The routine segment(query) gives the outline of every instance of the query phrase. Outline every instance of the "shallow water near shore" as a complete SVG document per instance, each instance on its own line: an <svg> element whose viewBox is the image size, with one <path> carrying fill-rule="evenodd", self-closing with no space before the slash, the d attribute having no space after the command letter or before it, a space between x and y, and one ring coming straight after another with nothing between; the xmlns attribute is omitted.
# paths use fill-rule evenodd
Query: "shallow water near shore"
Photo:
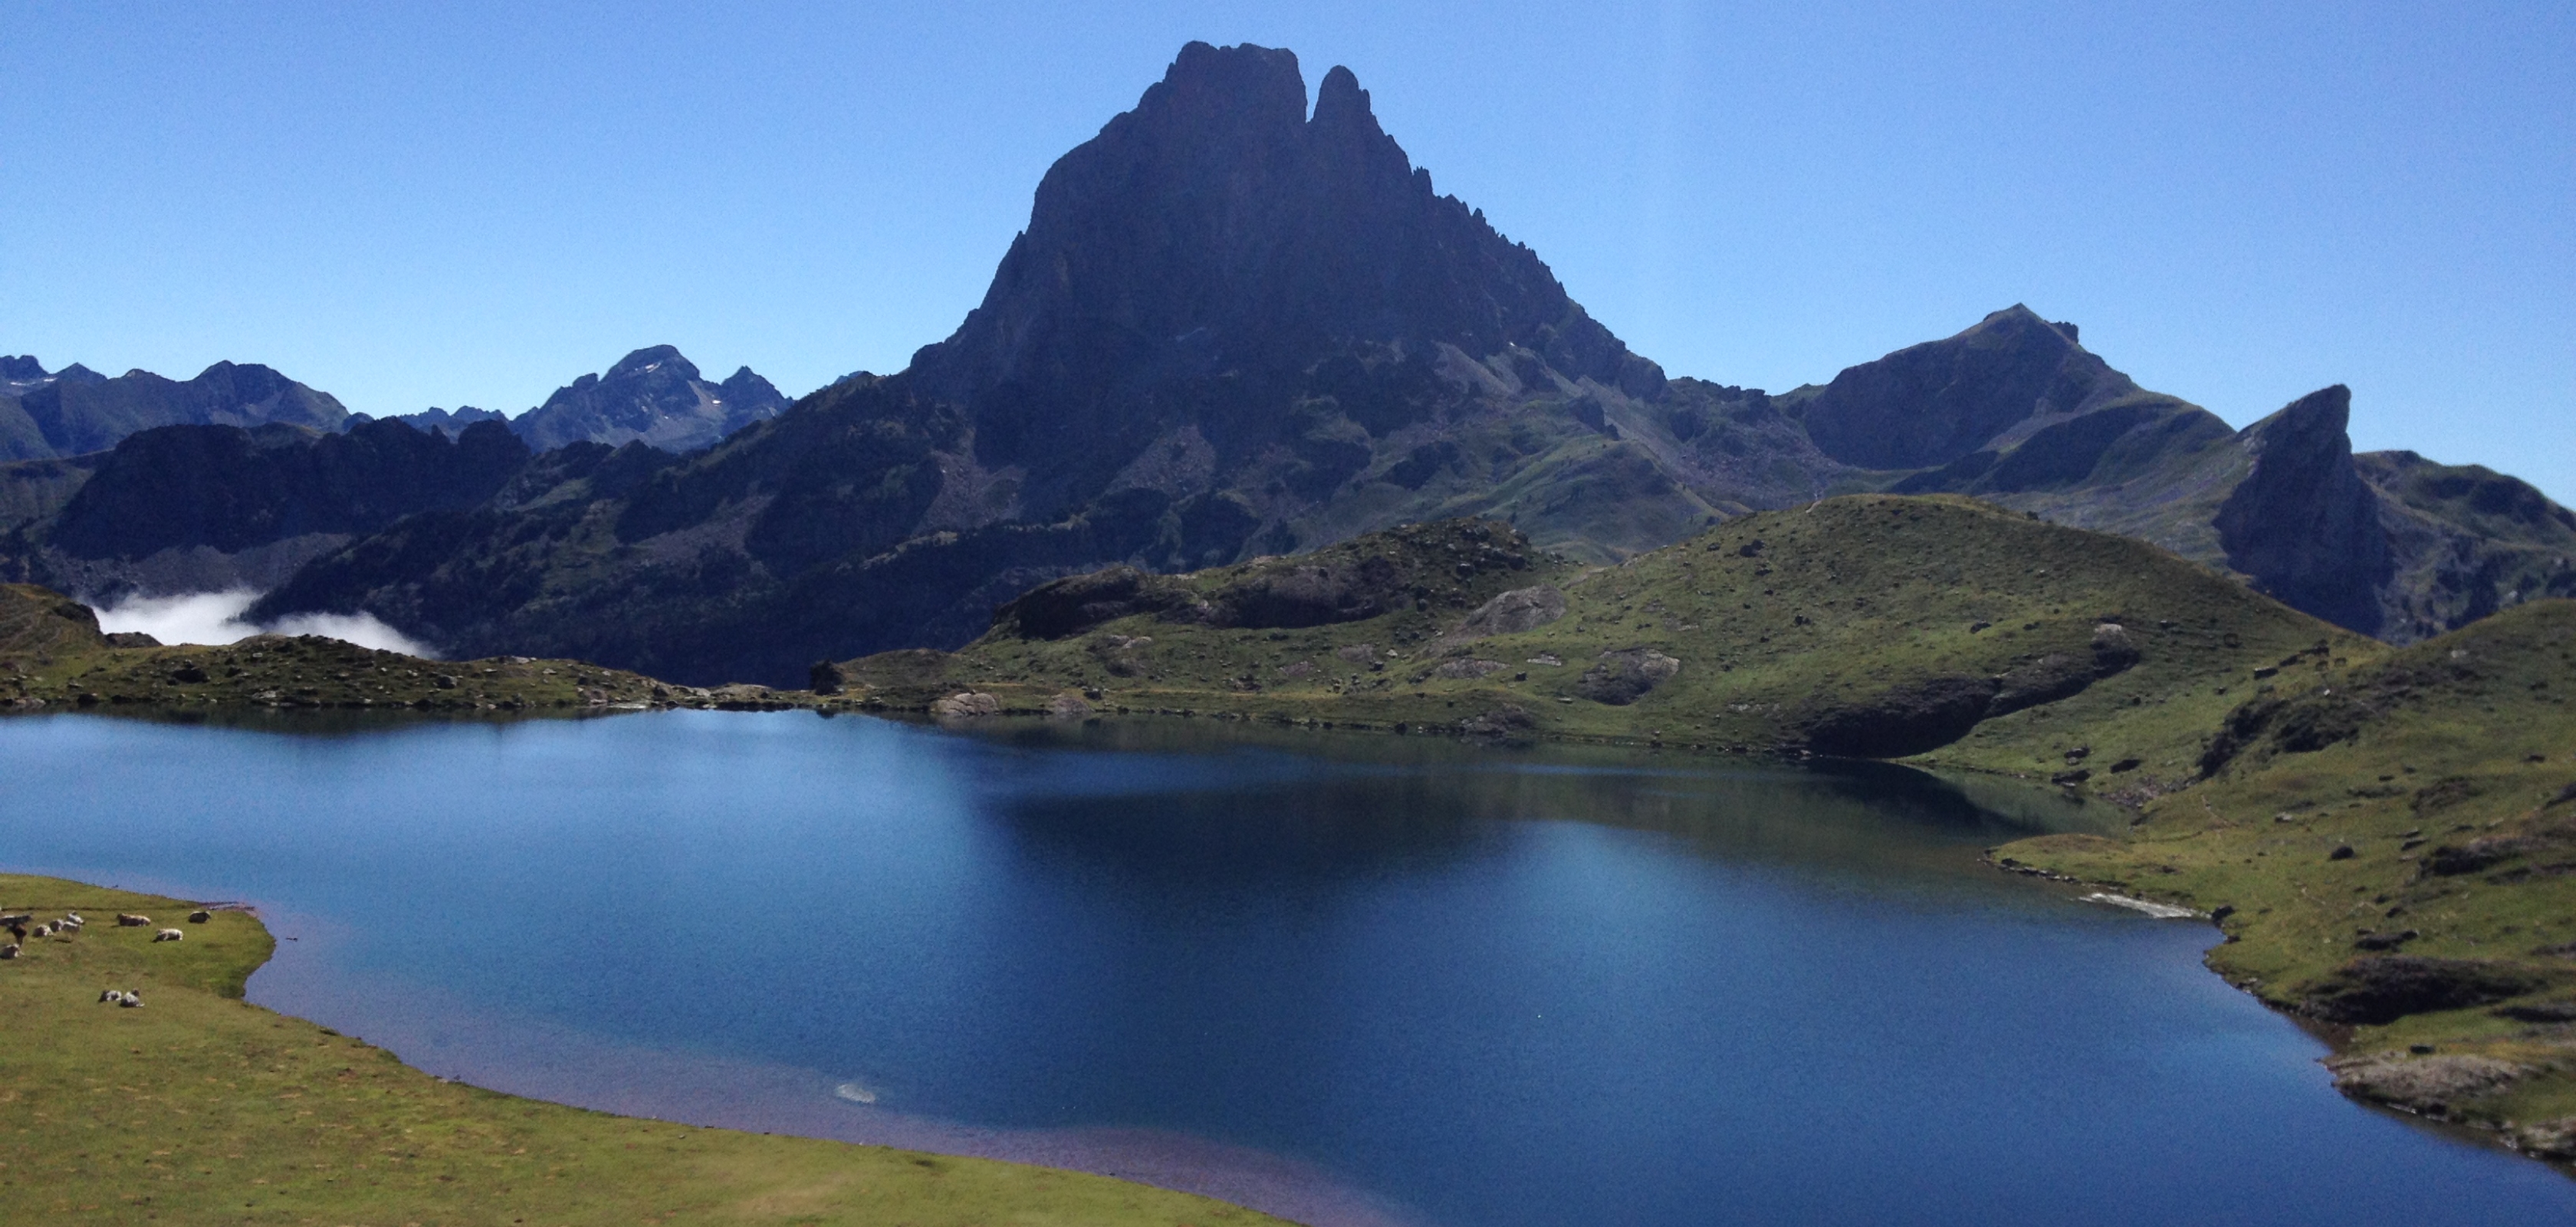
<svg viewBox="0 0 2576 1227"><path fill-rule="evenodd" d="M966 735L871 719L676 711L585 722L179 725L72 715L0 719L6 868L258 905L283 941L250 997L386 1046L421 1068L503 1090L670 1119L1024 1158L1203 1190L1316 1224L2121 1223L2475 1224L2576 1221L2576 1184L2539 1165L2351 1104L2332 1092L2316 1041L2203 970L2206 924L2155 920L1978 865L1978 849L2028 832L2101 822L2046 795L1871 766L1811 769L1599 751L1496 751L1425 739L1280 733L1190 721L1002 728Z"/></svg>

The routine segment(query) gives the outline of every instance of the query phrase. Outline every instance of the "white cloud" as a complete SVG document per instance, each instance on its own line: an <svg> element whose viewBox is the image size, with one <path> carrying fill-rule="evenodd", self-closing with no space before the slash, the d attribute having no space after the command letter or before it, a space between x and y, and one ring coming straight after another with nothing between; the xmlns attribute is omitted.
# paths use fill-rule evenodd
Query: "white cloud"
<svg viewBox="0 0 2576 1227"><path fill-rule="evenodd" d="M295 614L264 627L242 620L242 616L261 594L248 588L222 592L133 599L111 606L95 606L102 629L109 632L141 631L166 644L221 645L264 632L292 635L321 635L374 649L389 650L435 659L436 653L368 614Z"/></svg>

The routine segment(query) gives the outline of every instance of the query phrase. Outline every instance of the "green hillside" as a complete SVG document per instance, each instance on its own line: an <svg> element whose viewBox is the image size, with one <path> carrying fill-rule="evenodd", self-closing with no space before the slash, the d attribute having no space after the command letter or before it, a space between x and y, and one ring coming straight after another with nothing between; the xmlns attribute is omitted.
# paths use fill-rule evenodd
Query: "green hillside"
<svg viewBox="0 0 2576 1227"><path fill-rule="evenodd" d="M1035 711L1065 692L1094 706L1503 735L1655 742L1685 748L1902 757L2035 777L2065 776L2086 790L2129 799L2177 786L2193 774L2201 736L2259 684L2255 671L2348 663L2386 650L2261 597L2217 573L2132 539L2067 529L1963 499L1863 495L1745 517L1619 566L1583 566L1535 554L1506 523L1458 521L1396 529L1305 555L1140 582L1157 596L1122 616L1030 627L1024 615L1098 580L1058 581L1006 608L994 631L956 654L901 653L849 662L842 672L882 704L919 707L954 691L989 693L1004 707ZM1335 621L1200 613L1298 577L1374 590L1377 613ZM1508 612L1537 604L1558 616Z"/></svg>
<svg viewBox="0 0 2576 1227"><path fill-rule="evenodd" d="M2048 837L1997 850L2012 861L2218 912L2229 940L2209 954L2211 968L2275 1005L2351 1028L2338 1035L2338 1079L2352 1094L2506 1133L2524 1151L2576 1159L2576 889L2576 601L2529 603L2296 691L2285 688L2238 709L2213 733L2207 783L2146 805L2128 841Z"/></svg>

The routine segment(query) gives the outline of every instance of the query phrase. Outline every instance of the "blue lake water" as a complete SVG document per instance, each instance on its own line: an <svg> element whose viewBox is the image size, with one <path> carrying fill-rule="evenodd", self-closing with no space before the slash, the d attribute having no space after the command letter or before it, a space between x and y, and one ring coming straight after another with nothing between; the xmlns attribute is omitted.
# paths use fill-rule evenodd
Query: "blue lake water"
<svg viewBox="0 0 2576 1227"><path fill-rule="evenodd" d="M678 712L576 722L188 726L70 715L0 719L0 867L257 904L285 941L250 996L385 1045L425 1068L506 1090L677 1119L1061 1162L1215 1192L1317 1222L1440 1224L2488 1224L2576 1222L2576 1183L2527 1161L2343 1101L2316 1062L2323 1046L2200 967L2213 930L2075 902L2068 892L1978 866L1980 847L2086 817L2043 795L1977 793L1899 769L1820 770L1155 724L961 734L861 718Z"/></svg>

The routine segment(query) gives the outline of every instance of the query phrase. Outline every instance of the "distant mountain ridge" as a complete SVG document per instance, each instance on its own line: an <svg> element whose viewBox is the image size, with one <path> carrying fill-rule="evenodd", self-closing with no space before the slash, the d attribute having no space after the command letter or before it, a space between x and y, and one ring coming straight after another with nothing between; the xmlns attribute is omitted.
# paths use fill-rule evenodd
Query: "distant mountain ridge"
<svg viewBox="0 0 2576 1227"><path fill-rule="evenodd" d="M281 424L324 430L337 429L350 415L339 401L261 365L217 362L192 379L177 382L139 369L109 379L76 364L49 374L33 356L0 358L0 461L57 458L102 451L136 431L167 425L221 425L245 427Z"/></svg>
<svg viewBox="0 0 2576 1227"><path fill-rule="evenodd" d="M637 441L677 454L706 448L747 425L777 415L789 402L769 381L743 366L721 383L711 382L672 345L659 345L632 351L603 374L587 374L554 392L543 404L515 417L469 405L452 411L437 408L397 417L418 429L455 431L479 421L500 421L540 453L580 441L617 447Z"/></svg>

